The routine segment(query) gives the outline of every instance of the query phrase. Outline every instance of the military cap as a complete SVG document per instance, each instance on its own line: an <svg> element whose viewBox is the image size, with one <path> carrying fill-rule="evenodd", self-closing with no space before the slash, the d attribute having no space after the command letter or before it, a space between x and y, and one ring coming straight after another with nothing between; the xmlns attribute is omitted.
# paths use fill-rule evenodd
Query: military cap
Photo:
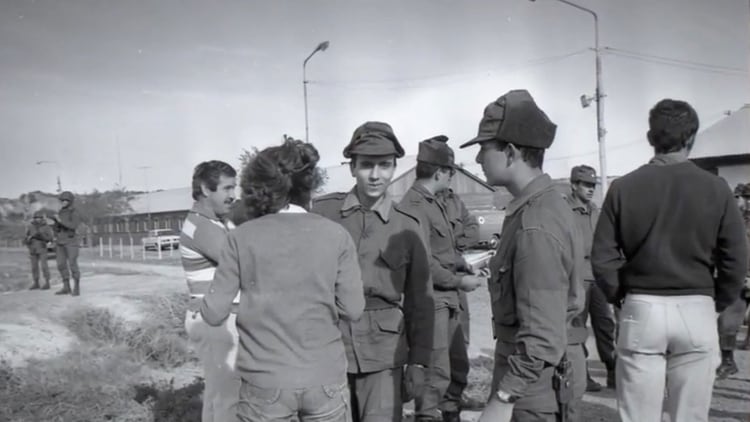
<svg viewBox="0 0 750 422"><path fill-rule="evenodd" d="M59 200L67 200L72 202L74 200L74 196L72 192L68 191L63 191L58 197Z"/></svg>
<svg viewBox="0 0 750 422"><path fill-rule="evenodd" d="M350 143L343 149L343 156L350 159L352 155L358 154L369 155L394 155L398 158L404 157L404 151L394 133L392 128L389 124L381 122L370 121L363 124L356 129L353 134Z"/></svg>
<svg viewBox="0 0 750 422"><path fill-rule="evenodd" d="M40 210L38 210L34 212L33 217L36 218L45 218L46 216L44 212Z"/></svg>
<svg viewBox="0 0 750 422"><path fill-rule="evenodd" d="M570 183L582 182L596 184L597 182L596 172L595 169L587 165L581 165L571 168Z"/></svg>
<svg viewBox="0 0 750 422"><path fill-rule="evenodd" d="M455 168L454 151L447 145L448 137L443 135L439 135L425 140L419 143L417 161L436 165L442 167L448 167Z"/></svg>
<svg viewBox="0 0 750 422"><path fill-rule="evenodd" d="M512 90L500 97L495 101L487 105L484 111L484 115L479 124L478 133L476 137L460 146L461 149L479 143L492 140L498 140L520 146L545 149L549 147L553 142L556 130L556 126L537 105L527 90Z"/></svg>

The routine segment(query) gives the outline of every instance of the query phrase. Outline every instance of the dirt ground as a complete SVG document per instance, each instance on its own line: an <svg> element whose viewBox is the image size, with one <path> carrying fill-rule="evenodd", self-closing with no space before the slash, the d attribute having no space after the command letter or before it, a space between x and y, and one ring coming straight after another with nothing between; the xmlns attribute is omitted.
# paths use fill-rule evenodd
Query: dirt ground
<svg viewBox="0 0 750 422"><path fill-rule="evenodd" d="M111 259L99 259L92 250L81 259L82 281L82 295L78 297L53 295L54 289L59 288L59 278L52 260L49 265L53 275L53 285L51 291L4 291L0 285L0 358L5 359L13 366L23 366L29 358L53 358L76 346L76 337L57 321L63 313L76 307L93 306L105 307L127 320L136 322L142 317L137 302L129 298L136 296L156 296L185 290L182 269L172 260L143 262L139 261L119 260L116 255ZM710 420L720 422L750 422L750 351L738 351L736 357L741 372L727 380L717 382L715 386ZM471 321L470 358L492 357L494 346L491 335L489 301L486 289L481 288L470 295ZM30 277L26 270L29 258L21 250L0 250L0 284L24 287L30 285ZM584 397L583 422L617 420L614 391L605 390L600 393L588 394ZM180 374L165 373L152 374L155 378L166 379L174 376L176 385L183 379L187 384L196 374L196 368L184 368ZM592 375L603 384L605 371L597 359L594 344L590 341ZM479 413L465 411L464 421L475 421Z"/></svg>

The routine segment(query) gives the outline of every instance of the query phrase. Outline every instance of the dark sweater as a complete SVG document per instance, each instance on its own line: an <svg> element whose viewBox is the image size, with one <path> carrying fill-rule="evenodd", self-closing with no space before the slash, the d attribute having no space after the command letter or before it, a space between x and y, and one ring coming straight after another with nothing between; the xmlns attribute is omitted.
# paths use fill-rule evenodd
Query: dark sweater
<svg viewBox="0 0 750 422"><path fill-rule="evenodd" d="M357 252L352 238L343 227L316 214L298 213L279 213L268 215L246 222L231 232L220 254L219 264L209 291L204 297L200 313L209 325L218 325L229 316L234 297L240 290L240 302L237 319L240 344L236 363L240 376L255 385L265 388L305 388L341 382L346 379L347 361L338 323L340 318L356 320L362 313L365 303Z"/></svg>
<svg viewBox="0 0 750 422"><path fill-rule="evenodd" d="M726 182L693 164L670 154L656 157L652 162L614 181L605 199L594 237L592 252L592 264L595 278L611 302L618 302L626 293L656 295L707 295L715 298L717 311L721 311L738 298L747 268L747 248L741 216Z"/></svg>

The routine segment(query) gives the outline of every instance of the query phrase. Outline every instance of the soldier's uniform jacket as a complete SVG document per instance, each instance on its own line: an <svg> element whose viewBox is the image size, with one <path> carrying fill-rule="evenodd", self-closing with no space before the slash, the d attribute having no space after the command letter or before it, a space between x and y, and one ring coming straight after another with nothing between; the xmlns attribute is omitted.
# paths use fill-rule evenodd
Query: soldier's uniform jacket
<svg viewBox="0 0 750 422"><path fill-rule="evenodd" d="M436 309L443 307L459 308L458 290L462 276L456 274L458 260L455 248L456 244L452 226L442 202L434 195L418 184L414 184L407 192L400 202L401 207L411 214L418 216L425 238L429 239L430 259L430 272L435 293L435 305Z"/></svg>
<svg viewBox="0 0 750 422"><path fill-rule="evenodd" d="M45 223L39 224L32 222L26 232L26 244L28 247L30 253L35 254L46 253L47 249L47 243L53 239L54 235L51 227Z"/></svg>
<svg viewBox="0 0 750 422"><path fill-rule="evenodd" d="M565 197L567 201L574 213L576 226L580 232L583 242L585 264L582 270L582 279L586 281L594 281L590 258L593 240L593 236L599 216L599 208L592 202L584 203L577 198L571 193Z"/></svg>
<svg viewBox="0 0 750 422"><path fill-rule="evenodd" d="M450 188L445 191L438 193L437 196L445 210L454 233L457 251L463 251L476 244L479 240L479 231L478 222L476 218L470 214L464 203L456 193Z"/></svg>
<svg viewBox="0 0 750 422"><path fill-rule="evenodd" d="M365 312L359 320L354 322L340 320L340 326L349 364L348 373L367 373L400 367L406 363L429 365L434 321L432 289L429 279L429 267L427 253L417 218L394 203L387 194L370 210L361 205L354 189L347 193L334 193L314 199L312 211L341 224L351 235L357 248L366 301Z"/></svg>
<svg viewBox="0 0 750 422"><path fill-rule="evenodd" d="M575 229L572 211L561 194L554 190L550 177L545 174L533 180L507 207L501 238L497 252L490 262L491 277L488 283L496 338L505 344L502 353L508 361L503 364L508 368L500 377L499 386L501 390L522 398L515 405L524 409L523 397L530 395L550 401L554 412L556 405L550 381L540 379L541 376L550 377L554 366L561 360L568 343L567 323L583 309L583 293L580 275L583 251L580 235ZM533 384L540 387L540 391L526 391ZM539 403L530 406L538 409Z"/></svg>
<svg viewBox="0 0 750 422"><path fill-rule="evenodd" d="M67 207L60 210L58 214L58 219L54 225L54 229L56 236L56 243L59 245L78 245L77 227L81 224L81 219L80 215L73 205Z"/></svg>

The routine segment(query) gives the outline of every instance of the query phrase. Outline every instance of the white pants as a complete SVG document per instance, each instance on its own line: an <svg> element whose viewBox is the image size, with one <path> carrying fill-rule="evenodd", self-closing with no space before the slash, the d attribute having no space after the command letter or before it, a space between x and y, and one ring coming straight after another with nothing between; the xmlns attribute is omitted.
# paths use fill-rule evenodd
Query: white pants
<svg viewBox="0 0 750 422"><path fill-rule="evenodd" d="M616 371L616 377L619 415L623 422L662 422L662 412L668 414L672 422L707 422L716 370L720 361L715 306L712 297L699 295L681 296L660 296L633 294L627 296L620 314L617 348L618 357ZM665 401L665 385L667 396Z"/></svg>

